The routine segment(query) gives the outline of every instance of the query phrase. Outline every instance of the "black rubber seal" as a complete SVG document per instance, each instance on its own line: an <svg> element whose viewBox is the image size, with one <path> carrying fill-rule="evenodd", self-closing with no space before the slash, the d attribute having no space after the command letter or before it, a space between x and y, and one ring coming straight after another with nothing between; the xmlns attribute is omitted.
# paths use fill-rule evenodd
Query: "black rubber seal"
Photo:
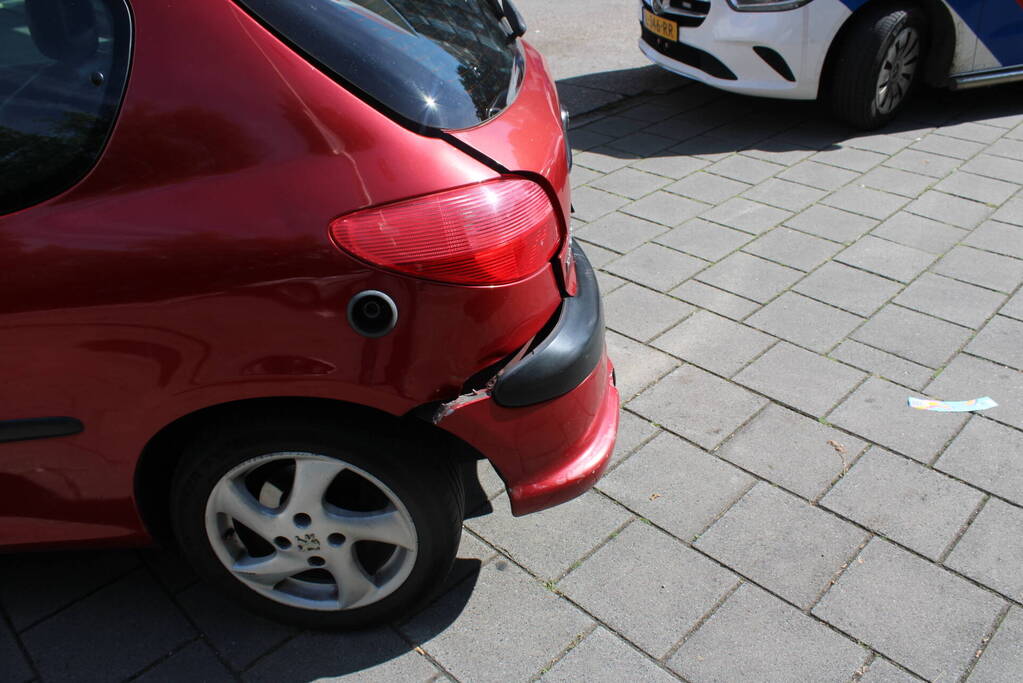
<svg viewBox="0 0 1023 683"><path fill-rule="evenodd" d="M548 335L519 361L507 367L500 375L492 391L494 402L505 407L519 407L537 404L567 394L581 384L592 372L603 355L604 347L604 314L599 289L594 271L583 251L574 243L572 248L576 266L578 289L576 296L563 299L558 319Z"/></svg>
<svg viewBox="0 0 1023 683"><path fill-rule="evenodd" d="M47 417L26 419L0 421L0 443L48 438L67 436L82 432L84 428L82 422L77 419L69 417Z"/></svg>
<svg viewBox="0 0 1023 683"><path fill-rule="evenodd" d="M795 78L791 69L783 57L777 51L765 46L753 46L753 51L766 63L788 82L795 82Z"/></svg>

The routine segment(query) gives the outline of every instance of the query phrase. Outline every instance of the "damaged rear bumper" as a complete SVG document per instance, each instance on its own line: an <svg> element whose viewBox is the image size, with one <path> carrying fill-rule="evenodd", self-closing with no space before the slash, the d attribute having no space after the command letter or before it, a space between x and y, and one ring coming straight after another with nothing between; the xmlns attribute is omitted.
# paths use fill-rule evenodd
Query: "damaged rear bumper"
<svg viewBox="0 0 1023 683"><path fill-rule="evenodd" d="M606 354L602 307L595 275L582 250L575 249L579 294L564 301L555 326L527 354L506 366L486 388L443 405L433 419L438 426L471 444L492 463L506 484L513 514L518 516L556 505L582 494L602 476L613 450L619 419L619 398L612 365Z"/></svg>

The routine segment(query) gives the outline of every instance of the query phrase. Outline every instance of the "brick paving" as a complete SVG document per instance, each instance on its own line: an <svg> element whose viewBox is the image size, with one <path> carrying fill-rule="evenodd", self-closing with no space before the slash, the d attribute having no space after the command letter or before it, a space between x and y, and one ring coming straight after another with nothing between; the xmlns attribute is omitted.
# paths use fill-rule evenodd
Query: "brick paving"
<svg viewBox="0 0 1023 683"><path fill-rule="evenodd" d="M518 520L511 518L502 486L487 464L480 465L482 487L494 512L468 518L458 562L442 597L415 617L362 634L304 633L239 612L194 578L171 552L133 551L11 555L0 558L0 679L7 681L116 680L298 681L333 676L346 680L577 681L808 681L1019 680L1023 661L1023 232L1023 118L1018 87L964 94L924 93L898 122L878 133L862 134L838 127L812 105L736 97L678 81L672 91L633 97L575 121L575 234L599 269L623 402L622 428L611 469L595 490L564 506ZM910 394L955 400L991 395L1000 407L973 416L912 411L904 403Z"/></svg>

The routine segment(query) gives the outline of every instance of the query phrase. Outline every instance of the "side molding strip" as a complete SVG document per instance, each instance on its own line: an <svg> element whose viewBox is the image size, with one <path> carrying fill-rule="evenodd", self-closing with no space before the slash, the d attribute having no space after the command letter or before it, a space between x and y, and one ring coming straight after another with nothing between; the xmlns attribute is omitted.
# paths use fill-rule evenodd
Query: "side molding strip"
<svg viewBox="0 0 1023 683"><path fill-rule="evenodd" d="M84 425L77 419L69 417L45 417L43 418L36 418L0 421L0 443L47 438L66 436L77 434L84 430Z"/></svg>

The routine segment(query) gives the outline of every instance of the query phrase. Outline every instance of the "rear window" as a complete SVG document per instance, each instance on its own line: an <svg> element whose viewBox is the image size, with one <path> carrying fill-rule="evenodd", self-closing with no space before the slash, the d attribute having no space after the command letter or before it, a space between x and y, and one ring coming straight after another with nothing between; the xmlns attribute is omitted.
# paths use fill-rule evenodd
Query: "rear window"
<svg viewBox="0 0 1023 683"><path fill-rule="evenodd" d="M415 127L464 129L486 121L504 110L514 99L522 78L523 58L517 42L511 39L508 25L495 14L488 0L237 0L244 7L317 64Z"/></svg>

